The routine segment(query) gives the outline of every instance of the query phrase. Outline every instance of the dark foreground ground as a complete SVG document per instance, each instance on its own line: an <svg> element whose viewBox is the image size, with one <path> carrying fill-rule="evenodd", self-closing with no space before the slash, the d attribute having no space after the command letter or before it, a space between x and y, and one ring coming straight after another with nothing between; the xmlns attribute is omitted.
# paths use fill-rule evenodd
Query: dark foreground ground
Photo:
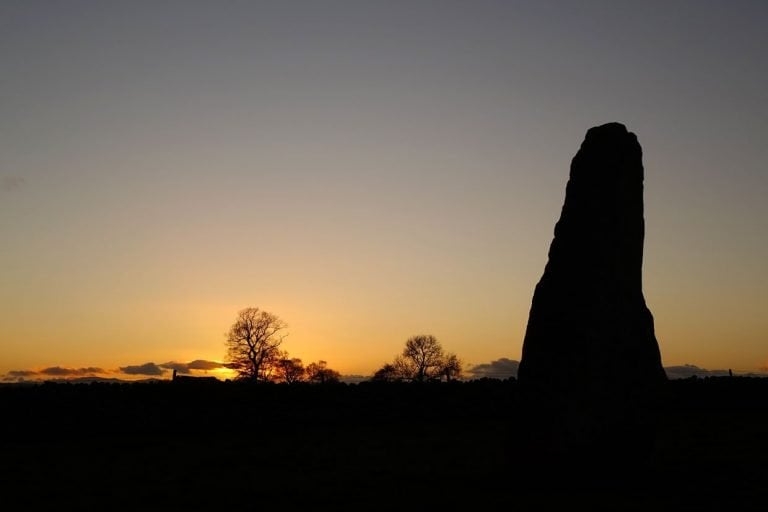
<svg viewBox="0 0 768 512"><path fill-rule="evenodd" d="M416 385L247 386L232 383L78 384L49 384L27 387L0 386L0 510L307 510L357 509L362 510L768 510L768 379L711 378L669 382L662 398L644 416L641 440L630 434L611 446L610 453L592 456L588 451L561 457L529 449L533 432L525 430L515 382L486 380L452 384Z"/></svg>

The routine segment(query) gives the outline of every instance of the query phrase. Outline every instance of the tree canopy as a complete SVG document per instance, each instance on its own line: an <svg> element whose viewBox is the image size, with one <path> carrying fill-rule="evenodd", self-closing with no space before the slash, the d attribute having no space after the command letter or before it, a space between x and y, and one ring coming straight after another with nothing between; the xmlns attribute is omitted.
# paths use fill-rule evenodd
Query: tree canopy
<svg viewBox="0 0 768 512"><path fill-rule="evenodd" d="M286 324L275 315L254 307L249 307L238 312L236 319L229 331L226 338L228 366L237 372L239 378L244 380L259 381L269 381L275 371L282 355L279 348L287 333L285 333Z"/></svg>
<svg viewBox="0 0 768 512"><path fill-rule="evenodd" d="M417 335L408 339L401 354L397 356L391 364L387 363L374 374L373 380L386 382L404 380L419 382L444 379L449 381L461 378L462 368L462 363L455 354L446 354L435 336L429 335Z"/></svg>

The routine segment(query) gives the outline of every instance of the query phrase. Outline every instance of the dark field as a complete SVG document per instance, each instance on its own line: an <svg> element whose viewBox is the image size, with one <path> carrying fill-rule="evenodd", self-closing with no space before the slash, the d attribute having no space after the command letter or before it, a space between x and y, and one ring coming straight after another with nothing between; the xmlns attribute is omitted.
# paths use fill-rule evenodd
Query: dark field
<svg viewBox="0 0 768 512"><path fill-rule="evenodd" d="M488 380L436 385L380 384L292 386L281 385L251 386L233 383L57 384L0 387L0 406L3 412L0 445L0 510L70 510L307 509L476 510L489 508L563 510L768 510L768 379L710 378L669 382L662 398L643 414L642 441L630 435L613 445L608 456L583 453L557 456L528 449L532 433L523 434L524 418L516 399L517 382Z"/></svg>

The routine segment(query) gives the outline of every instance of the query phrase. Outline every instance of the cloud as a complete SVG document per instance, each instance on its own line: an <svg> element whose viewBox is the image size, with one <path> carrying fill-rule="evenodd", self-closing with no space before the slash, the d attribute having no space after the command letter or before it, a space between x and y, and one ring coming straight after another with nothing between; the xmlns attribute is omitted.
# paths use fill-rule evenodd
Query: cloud
<svg viewBox="0 0 768 512"><path fill-rule="evenodd" d="M177 373L188 374L192 371L195 370L207 371L224 367L226 366L222 363L214 361L200 360L198 359L187 363L169 362L158 365L165 369L176 370Z"/></svg>
<svg viewBox="0 0 768 512"><path fill-rule="evenodd" d="M166 370L152 362L149 362L141 365L132 365L119 368L121 372L130 375L142 375L157 376L162 375Z"/></svg>
<svg viewBox="0 0 768 512"><path fill-rule="evenodd" d="M26 377L36 375L38 372L30 370L11 370L13 371L9 371L6 375L9 377Z"/></svg>
<svg viewBox="0 0 768 512"><path fill-rule="evenodd" d="M694 376L698 377L719 376L725 376L729 375L729 371L720 369L716 370L709 370L697 367L696 365L686 364L681 366L675 366L665 367L666 374L669 379L680 379L689 378Z"/></svg>
<svg viewBox="0 0 768 512"><path fill-rule="evenodd" d="M26 180L22 177L18 176L10 176L6 176L0 177L0 190L7 192L10 192L17 189L21 187L25 184Z"/></svg>
<svg viewBox="0 0 768 512"><path fill-rule="evenodd" d="M467 372L473 379L486 378L505 379L511 377L516 377L519 365L519 361L514 360L507 358L501 358L491 362L477 365L467 370Z"/></svg>
<svg viewBox="0 0 768 512"><path fill-rule="evenodd" d="M477 379L486 377L491 378L504 379L510 377L516 377L519 364L520 362L506 358L501 358L490 363L480 364L471 368L467 372L471 378ZM728 369L720 369L710 370L702 368L689 364L684 365L665 367L665 370L669 379L682 379L689 378L693 376L701 377L718 376L729 376Z"/></svg>
<svg viewBox="0 0 768 512"><path fill-rule="evenodd" d="M68 367L53 366L55 367L48 367L38 371L34 370L13 370L6 373L2 380L10 382L15 381L22 381L29 377L33 377L37 376L63 378L92 376L95 374L103 374L108 373L104 369L97 367L66 368Z"/></svg>
<svg viewBox="0 0 768 512"><path fill-rule="evenodd" d="M211 370L223 367L225 366L222 363L213 361L201 360L195 360L187 364L188 368L192 370Z"/></svg>
<svg viewBox="0 0 768 512"><path fill-rule="evenodd" d="M158 366L164 369L175 370L179 373L186 374L190 373L190 369L186 363L170 362L165 362Z"/></svg>
<svg viewBox="0 0 768 512"><path fill-rule="evenodd" d="M28 370L12 370L3 375L2 381L7 382L20 382L24 381L28 377L38 375L38 371Z"/></svg>
<svg viewBox="0 0 768 512"><path fill-rule="evenodd" d="M43 369L37 372L42 375L61 377L68 376L84 376L94 374L102 374L107 372L101 368L96 367L78 368L68 368L56 366Z"/></svg>

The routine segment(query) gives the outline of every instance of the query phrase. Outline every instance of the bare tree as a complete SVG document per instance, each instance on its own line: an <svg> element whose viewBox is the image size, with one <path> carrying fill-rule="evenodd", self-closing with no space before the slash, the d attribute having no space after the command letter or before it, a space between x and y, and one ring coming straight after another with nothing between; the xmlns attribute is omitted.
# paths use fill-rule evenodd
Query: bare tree
<svg viewBox="0 0 768 512"><path fill-rule="evenodd" d="M454 354L447 354L444 358L443 365L441 371L441 375L445 377L448 382L455 380L460 379L462 375L463 365L460 359Z"/></svg>
<svg viewBox="0 0 768 512"><path fill-rule="evenodd" d="M250 307L238 312L237 318L229 330L226 341L228 366L238 372L238 378L255 381L266 381L270 379L282 354L278 348L287 334L283 333L287 325L276 316L265 311Z"/></svg>
<svg viewBox="0 0 768 512"><path fill-rule="evenodd" d="M418 370L413 360L402 355L397 355L393 361L391 366L393 367L398 378L398 380L416 380L416 377Z"/></svg>
<svg viewBox="0 0 768 512"><path fill-rule="evenodd" d="M322 360L321 360L316 363L310 363L306 368L307 379L311 382L322 383L332 383L339 382L341 376L340 373L327 367L327 362Z"/></svg>
<svg viewBox="0 0 768 512"><path fill-rule="evenodd" d="M435 337L431 335L417 335L408 339L402 353L396 357L391 364L386 364L375 372L371 380L381 382L389 382L405 380L420 382L431 380L440 380L444 377L447 382L461 378L462 368L462 363L454 353L446 354Z"/></svg>
<svg viewBox="0 0 768 512"><path fill-rule="evenodd" d="M422 382L437 377L439 378L444 365L444 355L442 347L434 336L430 335L418 335L410 338L406 341L406 345L401 356L395 359L394 365L401 373L404 377L414 381Z"/></svg>
<svg viewBox="0 0 768 512"><path fill-rule="evenodd" d="M277 363L277 376L278 380L291 384L302 381L304 379L306 372L301 359L297 358L290 358L284 357Z"/></svg>

